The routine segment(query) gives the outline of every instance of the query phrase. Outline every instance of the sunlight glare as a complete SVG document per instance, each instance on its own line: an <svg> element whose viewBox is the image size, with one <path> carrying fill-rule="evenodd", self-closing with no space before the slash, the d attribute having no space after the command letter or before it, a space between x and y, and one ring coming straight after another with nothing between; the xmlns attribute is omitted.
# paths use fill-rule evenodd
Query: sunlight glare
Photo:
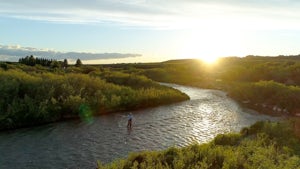
<svg viewBox="0 0 300 169"><path fill-rule="evenodd" d="M185 58L193 58L201 60L209 64L215 63L219 57L228 56L241 55L242 46L241 39L241 34L232 30L228 30L210 29L212 30L204 29L194 30L189 32L185 34L184 39L183 37L181 48L179 53L180 57Z"/></svg>
<svg viewBox="0 0 300 169"><path fill-rule="evenodd" d="M199 57L199 61L200 60L208 64L212 64L216 63L219 57L216 57L212 56L210 57Z"/></svg>

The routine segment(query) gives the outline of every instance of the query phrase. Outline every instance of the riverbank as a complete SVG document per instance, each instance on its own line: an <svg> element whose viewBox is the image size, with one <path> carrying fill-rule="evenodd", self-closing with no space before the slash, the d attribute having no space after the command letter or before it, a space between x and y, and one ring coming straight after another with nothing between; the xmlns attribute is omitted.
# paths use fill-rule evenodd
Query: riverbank
<svg viewBox="0 0 300 169"><path fill-rule="evenodd" d="M292 117L298 116L297 115L293 113L293 114L289 112L285 109L282 109L275 105L270 105L254 103L250 103L246 101L239 101L239 103L243 106L247 108L252 109L260 113L272 116L277 116L277 117L281 116Z"/></svg>
<svg viewBox="0 0 300 169"><path fill-rule="evenodd" d="M223 89L227 92L229 96L241 103L244 106L255 110L261 113L278 116L298 116L300 112L300 86L293 86L287 85L272 81L260 81L258 82L232 82L226 85Z"/></svg>
<svg viewBox="0 0 300 169"><path fill-rule="evenodd" d="M117 160L112 163L103 165L99 160L98 163L98 169L109 169L116 168L120 169L135 168L203 168L210 169L233 168L246 168L287 169L300 168L300 142L293 132L292 124L286 121L284 122L259 122L249 127L242 129L239 133L221 134L217 136L210 142L206 144L194 144L181 148L173 147L163 151L146 151L138 153L132 153L125 159Z"/></svg>

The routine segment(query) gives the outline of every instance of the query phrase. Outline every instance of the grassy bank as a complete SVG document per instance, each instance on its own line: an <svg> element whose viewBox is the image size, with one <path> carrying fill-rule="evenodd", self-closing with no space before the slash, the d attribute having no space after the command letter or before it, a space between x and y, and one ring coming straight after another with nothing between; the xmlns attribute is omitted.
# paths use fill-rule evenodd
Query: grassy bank
<svg viewBox="0 0 300 169"><path fill-rule="evenodd" d="M176 168L180 169L184 168L201 169L255 169L259 168L270 169L296 169L300 168L300 143L294 132L293 123L289 122L257 122L257 123L247 128L242 129L240 133L222 134L215 137L215 139L208 143L204 144L193 144L189 146L181 148L172 148L162 151L143 152L130 154L127 159L123 159L104 165L98 162L98 169L146 169L150 168L165 169Z"/></svg>

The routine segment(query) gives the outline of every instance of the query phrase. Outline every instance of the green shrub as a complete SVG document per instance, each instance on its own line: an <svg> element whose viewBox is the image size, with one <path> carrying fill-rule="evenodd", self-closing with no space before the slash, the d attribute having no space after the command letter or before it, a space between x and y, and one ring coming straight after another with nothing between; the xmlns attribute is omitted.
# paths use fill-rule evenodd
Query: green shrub
<svg viewBox="0 0 300 169"><path fill-rule="evenodd" d="M8 68L7 64L5 63L0 62L0 66L3 70L7 70Z"/></svg>
<svg viewBox="0 0 300 169"><path fill-rule="evenodd" d="M225 146L226 145L233 146L238 144L241 138L241 135L239 134L233 133L231 134L220 134L215 137L213 141L215 145L221 145Z"/></svg>

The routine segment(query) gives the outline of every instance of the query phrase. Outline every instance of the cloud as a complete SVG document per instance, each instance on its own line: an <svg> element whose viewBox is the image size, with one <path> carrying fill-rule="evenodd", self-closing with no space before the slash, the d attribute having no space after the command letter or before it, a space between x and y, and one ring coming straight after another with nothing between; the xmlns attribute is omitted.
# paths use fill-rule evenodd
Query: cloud
<svg viewBox="0 0 300 169"><path fill-rule="evenodd" d="M153 4L154 1L150 3L142 0L94 0L89 1L77 0L67 0L63 1L57 0L48 1L50 0L43 1L29 0L25 1L19 0L13 0L9 1L0 1L0 16L14 18L34 20L54 22L75 23L98 23L109 22L121 24L126 25L141 25L139 26L147 25L154 21L159 22L162 15L169 15L171 12L157 5L162 3Z"/></svg>
<svg viewBox="0 0 300 169"><path fill-rule="evenodd" d="M153 0L149 1L143 0L91 0L87 1L83 0L45 0L41 1L33 0L10 0L8 1L0 1L0 16L5 17L43 21L52 22L57 22L81 24L119 24L128 27L144 27L153 29L175 29L199 27L213 23L219 23L212 25L223 27L225 22L228 27L231 23L236 23L232 28L238 23L243 28L255 27L255 29L266 28L278 29L291 28L300 28L300 11L299 13L300 2L293 0L270 0L266 1L254 0L247 0L243 1L237 0L212 0L208 1L200 0Z"/></svg>
<svg viewBox="0 0 300 169"><path fill-rule="evenodd" d="M53 50L45 49L40 49L29 47L22 47L18 45L0 45L0 60L5 61L18 61L19 58L31 55L38 57L53 59L61 60L66 59L75 60L79 58L79 59L84 60L91 60L112 59L120 59L125 58L140 57L143 55L139 54L134 54L126 53L128 54L116 53L98 53L76 52L62 52Z"/></svg>

